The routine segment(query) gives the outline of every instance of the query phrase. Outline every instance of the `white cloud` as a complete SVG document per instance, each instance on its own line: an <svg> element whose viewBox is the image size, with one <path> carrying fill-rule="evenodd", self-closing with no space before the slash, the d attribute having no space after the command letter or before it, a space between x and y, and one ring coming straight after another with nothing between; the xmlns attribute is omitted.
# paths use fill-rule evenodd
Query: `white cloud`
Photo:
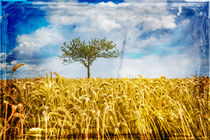
<svg viewBox="0 0 210 140"><path fill-rule="evenodd" d="M110 1L109 2L105 2L107 3L103 2L102 2L97 5L104 7L117 7L117 5Z"/></svg>
<svg viewBox="0 0 210 140"><path fill-rule="evenodd" d="M184 0L187 2L209 2L210 0Z"/></svg>
<svg viewBox="0 0 210 140"><path fill-rule="evenodd" d="M188 55L184 54L176 54L178 55L174 55L161 57L153 55L143 57L142 59L125 59L123 65L121 72L122 77L135 77L139 75L140 73L143 77L154 78L158 78L164 75L165 76L168 78L173 78L184 77L188 76L189 78L191 74L195 73L195 70L198 69L197 64L200 64L198 59L196 63L193 58Z"/></svg>
<svg viewBox="0 0 210 140"><path fill-rule="evenodd" d="M60 4L58 5L48 4L51 9L48 13L48 19L51 24L56 26L69 25L73 25L76 27L73 32L77 36L81 37L81 39L88 40L95 37L100 38L106 37L110 40L114 40L117 44L117 48L121 49L123 40L127 40L126 46L128 52L133 52L143 47L146 47L146 45L157 44L170 38L168 37L160 38L159 36L143 41L139 42L138 37L143 33L149 31L153 31L159 29L173 29L177 27L175 23L175 15L172 15L168 12L166 3L158 3L154 4L146 3L140 3L136 4L130 3L123 3L115 4L111 2L106 3L102 3L96 4ZM140 25L142 27L140 30ZM70 40L71 40L71 38L67 38Z"/></svg>
<svg viewBox="0 0 210 140"><path fill-rule="evenodd" d="M10 71L10 73L13 67L13 65L11 65L5 62L6 63L0 63L0 71L2 71L2 70L6 73L8 71Z"/></svg>
<svg viewBox="0 0 210 140"><path fill-rule="evenodd" d="M196 69L199 73L200 63L200 58L184 54L175 54L177 55L166 56L162 56L162 57L154 55L145 56L141 59L130 59L128 58L124 59L121 71L117 71L118 69L119 59L100 59L94 62L90 69L92 77L100 77L104 78L113 77L117 77L120 73L121 77L137 77L140 73L143 77L152 78L158 78L163 75L169 78L179 78L188 76L189 77L196 72ZM56 72L60 75L69 78L87 78L87 71L85 67L79 62L63 65L61 61L57 56L52 58L44 59L41 64L26 64L31 63L30 60L21 61L17 63L26 62L22 69L16 72L15 77L22 76L30 77L39 76L45 76L46 73L52 72Z"/></svg>
<svg viewBox="0 0 210 140"><path fill-rule="evenodd" d="M7 65L6 64L8 63L0 63L0 70L3 69L5 69Z"/></svg>
<svg viewBox="0 0 210 140"><path fill-rule="evenodd" d="M165 15L167 16L161 16L157 18L151 17L143 17L142 19L144 22L144 30L148 30L146 31L150 30L165 29L172 29L176 27L175 20L175 16L171 15L172 16Z"/></svg>
<svg viewBox="0 0 210 140"><path fill-rule="evenodd" d="M35 60L23 60L16 62L19 63L25 63L25 64L20 70L15 73L15 77L22 77L20 76L28 77L41 76L45 76L46 73L55 72L56 72L60 75L70 78L86 78L87 76L87 70L81 63L77 62L69 64L63 65L61 61L58 57L51 57L53 58L49 58L42 60L42 63L38 64L33 64L33 62L31 62ZM96 77L114 77L118 76L116 74L117 64L116 66L117 60L109 59L100 59L96 61L95 61L91 67L90 72L91 70L91 76Z"/></svg>
<svg viewBox="0 0 210 140"><path fill-rule="evenodd" d="M52 27L48 26L49 27L44 27L40 29L39 29L34 32L30 34L24 34L20 36L17 37L17 41L19 45L14 49L14 51L18 51L19 54L25 54L30 55L35 52L39 52L39 50L47 45L56 45L62 42L62 37L56 27Z"/></svg>
<svg viewBox="0 0 210 140"><path fill-rule="evenodd" d="M96 32L110 32L116 29L120 29L120 30L126 26L132 28L139 25L139 24L143 24L144 30L154 30L164 28L168 29L172 29L176 27L175 20L175 16L168 13L166 4L164 3L159 4L159 3L151 5L152 4L144 3L135 4L129 3L125 3L115 4L111 2L106 3L92 4L65 4L53 5L49 4L49 7L53 9L49 13L48 19L52 24L57 25L77 25L76 30L74 31L83 32L91 32L89 31Z"/></svg>
<svg viewBox="0 0 210 140"><path fill-rule="evenodd" d="M106 17L108 16L102 15L94 15L99 17L95 19L94 18L90 19L92 20L91 23L88 23L88 22L75 29L76 32L97 32L101 31L106 33L109 32L114 29L118 29L122 26L121 25L110 18Z"/></svg>
<svg viewBox="0 0 210 140"><path fill-rule="evenodd" d="M143 53L144 49L146 49L148 47L155 47L153 48L158 47L160 48L160 46L166 44L170 44L170 42L173 38L174 37L170 34L158 34L158 36L154 36L154 35L141 40L137 40L136 38L132 38L129 40L127 40L127 45L125 45L129 47L126 48L126 52L131 53ZM178 48L170 48L170 51L174 51ZM164 47L166 47L167 50L167 46L164 46L163 47L164 50Z"/></svg>
<svg viewBox="0 0 210 140"><path fill-rule="evenodd" d="M125 0L126 2L131 3L155 3L166 2L166 0Z"/></svg>
<svg viewBox="0 0 210 140"><path fill-rule="evenodd" d="M190 76L192 74L196 72L194 71L199 69L200 60L194 58L188 55L182 54L178 54L176 55L161 57L153 55L149 56L146 56L141 59L124 59L123 67L122 67L120 75L123 77L135 77L140 74L144 77L152 78L156 77L158 78L163 75L169 78L173 78ZM19 70L15 73L14 77L23 76L29 77L38 76L45 76L46 73L52 72L56 72L61 75L70 78L75 78L80 77L84 78L87 77L87 72L85 67L81 64L77 62L71 64L63 65L58 57L46 59L40 64L26 64ZM106 59L100 59L94 63L91 67L91 76L96 77L105 77L103 78L112 77L117 77L118 71L117 72L118 64L118 60ZM30 63L29 60L25 60L26 63ZM7 66L7 70L13 66ZM24 62L24 61L21 61L17 63Z"/></svg>
<svg viewBox="0 0 210 140"><path fill-rule="evenodd" d="M166 2L166 0L125 0L126 2L131 3L155 3ZM185 0L183 1L190 2L209 2L210 0ZM173 1L178 3L179 1L180 0L175 0Z"/></svg>

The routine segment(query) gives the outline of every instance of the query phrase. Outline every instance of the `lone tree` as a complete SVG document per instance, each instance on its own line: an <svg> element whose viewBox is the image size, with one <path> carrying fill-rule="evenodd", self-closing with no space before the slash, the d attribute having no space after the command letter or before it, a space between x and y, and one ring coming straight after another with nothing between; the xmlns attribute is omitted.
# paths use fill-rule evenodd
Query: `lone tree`
<svg viewBox="0 0 210 140"><path fill-rule="evenodd" d="M74 38L68 45L65 41L61 47L62 54L59 57L62 59L63 63L68 63L79 62L83 64L87 69L87 77L90 78L90 67L97 58L114 58L119 57L119 50L117 50L116 46L117 45L112 42L114 41L108 41L106 38L102 39L91 39L91 40L87 42L83 41L80 41L80 38Z"/></svg>

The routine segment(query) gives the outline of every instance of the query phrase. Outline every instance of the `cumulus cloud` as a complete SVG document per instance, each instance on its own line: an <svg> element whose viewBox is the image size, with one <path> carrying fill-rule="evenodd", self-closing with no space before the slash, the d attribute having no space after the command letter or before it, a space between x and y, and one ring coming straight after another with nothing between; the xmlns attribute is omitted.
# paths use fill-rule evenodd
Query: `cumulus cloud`
<svg viewBox="0 0 210 140"><path fill-rule="evenodd" d="M154 30L162 28L172 29L176 27L175 20L175 15L170 15L166 8L166 4L155 4L153 5L145 3L135 4L129 3L125 3L115 4L111 2L106 3L92 4L65 4L53 5L49 4L49 7L54 9L48 13L51 13L48 19L52 24L57 25L77 25L75 31L82 32L91 32L89 31L96 32L110 32L116 29L121 29L125 27L125 25L131 28L136 26L142 24L144 29L142 30Z"/></svg>
<svg viewBox="0 0 210 140"><path fill-rule="evenodd" d="M126 52L140 51L140 49L146 45L159 42L168 39L169 37L162 39L158 36L145 41L139 41L139 36L145 32L158 30L163 29L173 29L177 27L175 20L176 16L172 15L168 12L166 3L156 3L158 4L142 3L134 4L129 2L127 3L123 3L115 4L112 2L105 3L104 2L97 4L61 4L57 5L49 4L50 9L48 13L48 19L51 24L55 26L74 26L75 28L73 32L78 36L79 36L83 39L88 40L95 37L106 37L111 40L114 40L119 48L120 49L122 48L123 40L126 40Z"/></svg>
<svg viewBox="0 0 210 140"><path fill-rule="evenodd" d="M48 26L49 27L44 27L40 29L39 29L34 32L30 34L24 34L17 37L17 41L19 45L12 51L17 51L20 55L24 54L31 55L34 53L39 52L41 48L45 47L47 45L56 45L60 43L61 43L62 39L62 35L61 35L56 27L52 27Z"/></svg>
<svg viewBox="0 0 210 140"><path fill-rule="evenodd" d="M165 76L168 78L176 78L189 76L194 73L196 69L199 69L195 63L193 58L188 55L184 54L176 54L178 55L164 56L163 57L152 55L143 57L142 59L125 59L121 71L121 76L126 77L135 77L139 75L140 73L143 77L154 78L158 78L164 75Z"/></svg>

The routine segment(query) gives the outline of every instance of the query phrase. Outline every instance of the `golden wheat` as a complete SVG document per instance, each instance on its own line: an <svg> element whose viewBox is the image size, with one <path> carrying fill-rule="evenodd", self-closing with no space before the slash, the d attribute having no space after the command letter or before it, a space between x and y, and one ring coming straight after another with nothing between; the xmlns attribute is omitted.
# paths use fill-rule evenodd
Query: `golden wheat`
<svg viewBox="0 0 210 140"><path fill-rule="evenodd" d="M47 137L67 137L72 136L89 138L94 137L111 139L113 137L122 138L123 135L131 139L140 138L144 138L148 139L153 138L158 139L195 138L207 139L210 131L209 106L210 108L209 97L209 82L207 77L203 77L205 85L197 87L200 82L194 78L172 79L168 79L163 76L158 79L148 79L143 77L131 79L126 78L116 79L111 78L109 79L96 78L84 79L67 79L55 73L54 74L58 77L54 79L51 72L50 78L37 78L20 81L14 84L17 94L14 94L17 102L21 102L24 106L24 113L28 114L25 118L26 130L31 131L30 128L44 129Z"/></svg>
<svg viewBox="0 0 210 140"><path fill-rule="evenodd" d="M12 69L11 80L12 78L12 77L15 71L20 67L24 65L24 63L18 63L20 64L16 64Z"/></svg>
<svg viewBox="0 0 210 140"><path fill-rule="evenodd" d="M24 65L24 63L18 63L20 64L16 64L12 69L13 74L18 68Z"/></svg>

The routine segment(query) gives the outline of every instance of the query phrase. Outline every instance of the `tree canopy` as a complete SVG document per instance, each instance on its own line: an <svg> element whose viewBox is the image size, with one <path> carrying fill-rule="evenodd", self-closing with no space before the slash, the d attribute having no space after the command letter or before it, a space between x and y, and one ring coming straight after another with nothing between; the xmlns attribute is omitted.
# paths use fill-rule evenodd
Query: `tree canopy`
<svg viewBox="0 0 210 140"><path fill-rule="evenodd" d="M65 41L61 47L62 54L59 57L62 59L63 63L68 63L79 62L83 64L87 69L88 79L90 76L90 67L93 63L93 62L97 60L97 58L114 58L119 57L119 51L116 47L116 44L112 41L108 41L106 38L102 39L95 39L97 38L92 39L89 41L81 41L80 38L73 38L68 45Z"/></svg>

